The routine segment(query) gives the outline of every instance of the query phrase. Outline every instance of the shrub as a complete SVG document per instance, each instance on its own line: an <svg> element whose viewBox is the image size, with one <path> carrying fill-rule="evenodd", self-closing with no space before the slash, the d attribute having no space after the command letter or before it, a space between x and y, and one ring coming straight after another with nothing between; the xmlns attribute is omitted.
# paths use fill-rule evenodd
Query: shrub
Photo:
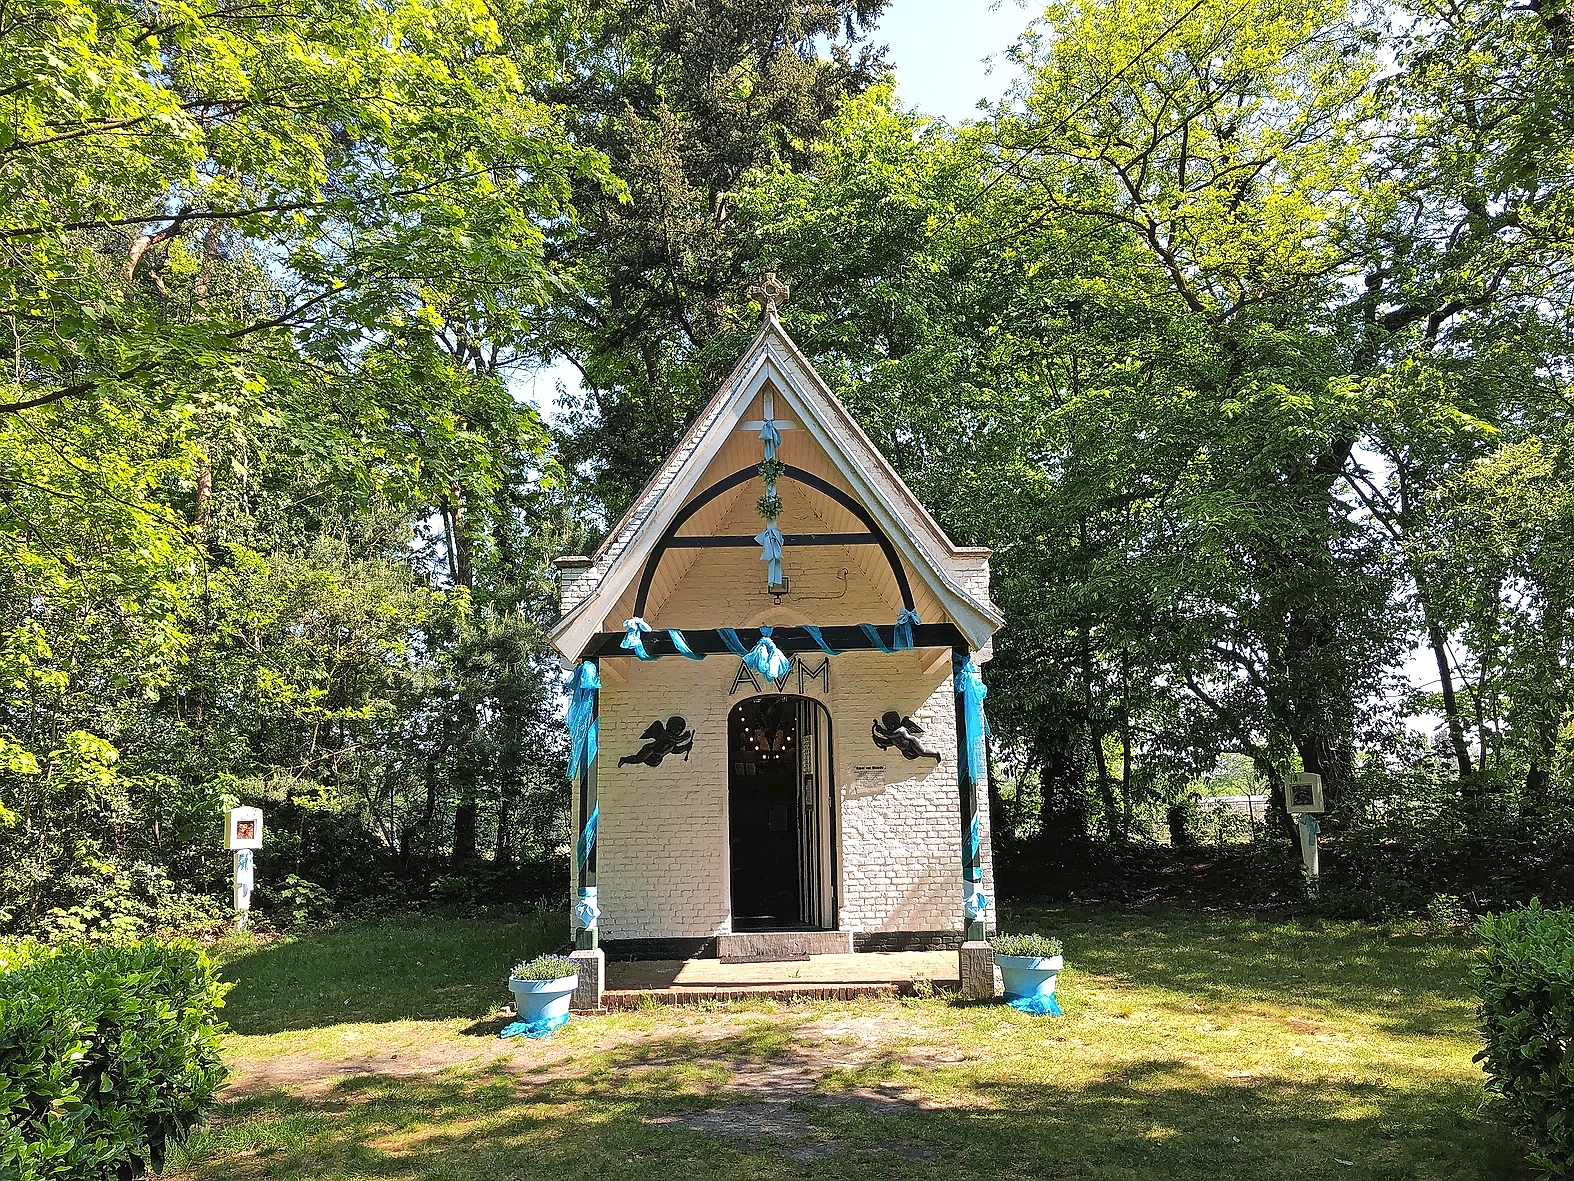
<svg viewBox="0 0 1574 1181"><path fill-rule="evenodd" d="M1063 947L1060 939L1036 934L998 934L990 940L991 948L1000 955L1042 958L1057 956L1063 954Z"/></svg>
<svg viewBox="0 0 1574 1181"><path fill-rule="evenodd" d="M0 951L0 1176L30 1181L91 1181L137 1177L162 1169L168 1144L181 1141L203 1119L226 1072L218 1054L222 1029L215 1015L229 986L219 983L207 958L193 944L147 942L47 947L27 941Z"/></svg>
<svg viewBox="0 0 1574 1181"><path fill-rule="evenodd" d="M530 981L547 981L577 975L578 968L574 961L566 957L558 955L542 955L516 965L511 972L509 978Z"/></svg>
<svg viewBox="0 0 1574 1181"><path fill-rule="evenodd" d="M1535 900L1525 909L1486 917L1476 926L1485 946L1475 974L1480 997L1479 1018L1486 1045L1475 1059L1485 1062L1489 1090L1503 1100L1509 1120L1529 1145L1528 1160L1547 1178L1574 1177L1574 911L1545 909Z"/></svg>
<svg viewBox="0 0 1574 1181"><path fill-rule="evenodd" d="M293 929L303 928L326 918L334 910L334 900L326 890L316 883L290 873L276 892L277 902L277 912L287 926Z"/></svg>

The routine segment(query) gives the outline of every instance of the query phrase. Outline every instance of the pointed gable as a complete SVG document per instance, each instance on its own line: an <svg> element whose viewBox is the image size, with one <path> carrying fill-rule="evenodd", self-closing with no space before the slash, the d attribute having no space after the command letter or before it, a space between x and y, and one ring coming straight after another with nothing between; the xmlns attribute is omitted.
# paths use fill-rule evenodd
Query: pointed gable
<svg viewBox="0 0 1574 1181"><path fill-rule="evenodd" d="M830 612L851 613L861 621L889 623L908 597L925 623L953 622L973 650L982 649L1003 620L988 596L988 549L955 547L819 376L771 313L741 360L587 565L583 559L564 562L563 617L549 637L566 659L578 659L601 633L620 629L623 618L642 614L653 627L752 626L762 622L841 623ZM780 457L802 476L781 481L782 532L790 538L784 553L791 589L783 599L770 597L758 549L682 545L684 539L749 536L764 528L754 504L764 485L750 473L762 461L759 436L739 425L759 418L769 404L776 419L791 422ZM793 546L792 537L877 538L864 543ZM718 584L735 589L732 598L715 596ZM677 544L669 546L675 523L681 526Z"/></svg>

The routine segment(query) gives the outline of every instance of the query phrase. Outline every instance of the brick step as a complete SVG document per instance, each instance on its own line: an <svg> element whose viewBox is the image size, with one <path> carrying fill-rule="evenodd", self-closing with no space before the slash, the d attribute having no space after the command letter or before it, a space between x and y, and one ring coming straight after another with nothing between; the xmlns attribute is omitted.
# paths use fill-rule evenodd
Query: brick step
<svg viewBox="0 0 1574 1181"><path fill-rule="evenodd" d="M804 930L774 932L766 931L741 933L717 936L716 958L731 962L758 962L801 961L812 955L853 954L853 935L851 931Z"/></svg>
<svg viewBox="0 0 1574 1181"><path fill-rule="evenodd" d="M807 983L799 985L766 985L723 987L678 987L662 989L612 990L602 993L602 1004L608 1010L628 1010L651 1004L680 1006L767 999L783 1002L849 1001L863 998L914 995L914 981L877 983ZM935 980L933 985L943 991L955 991L959 984L953 980Z"/></svg>

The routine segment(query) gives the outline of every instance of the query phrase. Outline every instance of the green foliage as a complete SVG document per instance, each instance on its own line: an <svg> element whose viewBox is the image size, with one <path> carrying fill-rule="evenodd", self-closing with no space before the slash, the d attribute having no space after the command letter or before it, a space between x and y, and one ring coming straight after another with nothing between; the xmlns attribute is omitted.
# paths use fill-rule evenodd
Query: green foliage
<svg viewBox="0 0 1574 1181"><path fill-rule="evenodd" d="M1484 1063L1488 1089L1502 1100L1509 1119L1529 1146L1528 1159L1542 1177L1574 1177L1574 1058L1569 1051L1574 1042L1574 911L1545 909L1535 900L1527 908L1485 917L1476 927L1485 947L1474 974L1480 996L1479 1019L1486 1046L1476 1058Z"/></svg>
<svg viewBox="0 0 1574 1181"><path fill-rule="evenodd" d="M322 886L293 874L288 874L276 892L278 900L276 912L282 920L292 928L301 928L325 917L332 911L334 903L330 894Z"/></svg>
<svg viewBox="0 0 1574 1181"><path fill-rule="evenodd" d="M795 280L784 321L874 439L958 542L992 547L992 594L1009 622L984 673L1014 797L1038 808L999 826L1066 847L1141 840L1153 810L1185 805L1186 786L1236 756L1265 784L1276 839L1290 839L1281 783L1294 770L1323 775L1331 844L1371 818L1366 802L1505 793L1521 851L1539 850L1537 821L1570 799L1574 617L1566 587L1566 429L1572 190L1567 138L1553 135L1546 113L1568 97L1566 15L1491 5L1387 13L1319 0L1111 5L1089 0L1052 5L1012 52L1025 80L992 120L954 129L900 108L880 87L844 104L802 170L785 162L757 171L737 201L761 261ZM1408 740L1402 717L1425 710L1444 717L1452 768ZM1425 872L1415 857L1406 910L1435 893L1470 893L1462 881ZM1407 692L1398 675L1416 645L1438 669L1435 690ZM1479 123L1482 100L1503 117L1503 137ZM1560 872L1538 854L1533 866L1549 884Z"/></svg>
<svg viewBox="0 0 1574 1181"><path fill-rule="evenodd" d="M995 953L1000 955L1039 958L1048 958L1062 955L1064 949L1060 939L1033 934L998 934L989 940L991 946Z"/></svg>
<svg viewBox="0 0 1574 1181"><path fill-rule="evenodd" d="M541 858L557 837L550 790L553 677L540 632L553 607L543 571L556 545L574 533L538 417L504 388L534 308L555 286L541 225L568 226L570 183L610 184L598 154L576 146L539 92L557 76L554 18L544 10L410 4L168 12L114 1L29 5L11 13L1 90L0 313L12 327L0 380L0 532L9 553L0 588L0 929L106 935L201 920L199 898L221 894L227 866L215 839L220 810L241 796L270 808L267 872L296 872L341 898L376 889L445 855Z"/></svg>
<svg viewBox="0 0 1574 1181"><path fill-rule="evenodd" d="M539 956L516 965L510 972L510 979L529 981L550 981L576 975L578 969L574 962L567 957L549 954Z"/></svg>
<svg viewBox="0 0 1574 1181"><path fill-rule="evenodd" d="M64 944L47 947L26 943L0 949L0 1080L0 1100L6 1113L0 1133L0 1172L23 1181L109 1179L162 1171L168 1147L181 1143L205 1117L226 1074L218 1052L223 1027L216 1017L229 986L220 983L205 955L193 945L148 942L96 945Z"/></svg>
<svg viewBox="0 0 1574 1181"><path fill-rule="evenodd" d="M577 141L602 151L624 187L616 192L583 180L573 186L578 222L553 238L573 293L549 309L536 339L541 352L569 357L583 375L584 398L569 408L561 455L566 469L588 474L587 484L609 521L617 517L676 439L683 423L709 399L754 330L754 309L744 292L760 267L736 210L740 186L751 170L779 161L800 170L843 97L861 92L887 73L882 51L866 43L888 0L610 0L591 6L565 43L565 78L547 92L562 103Z"/></svg>

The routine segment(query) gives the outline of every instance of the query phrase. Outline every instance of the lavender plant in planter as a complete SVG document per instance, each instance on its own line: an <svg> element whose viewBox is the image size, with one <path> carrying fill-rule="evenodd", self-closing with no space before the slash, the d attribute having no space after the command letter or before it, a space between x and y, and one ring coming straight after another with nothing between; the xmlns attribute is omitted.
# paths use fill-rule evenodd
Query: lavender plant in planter
<svg viewBox="0 0 1574 1181"><path fill-rule="evenodd" d="M507 983L514 996L518 1020L505 1028L500 1036L509 1037L522 1035L533 1038L544 1037L567 1023L570 1000L578 982L578 970L576 964L565 956L543 955L516 965L511 972Z"/></svg>
<svg viewBox="0 0 1574 1181"><path fill-rule="evenodd" d="M1061 1010L1055 996L1056 978L1063 965L1063 947L1060 939L1033 934L999 934L990 940L996 965L1000 968L1004 994L1008 1004L1021 1011L1038 1015L1061 1015Z"/></svg>

